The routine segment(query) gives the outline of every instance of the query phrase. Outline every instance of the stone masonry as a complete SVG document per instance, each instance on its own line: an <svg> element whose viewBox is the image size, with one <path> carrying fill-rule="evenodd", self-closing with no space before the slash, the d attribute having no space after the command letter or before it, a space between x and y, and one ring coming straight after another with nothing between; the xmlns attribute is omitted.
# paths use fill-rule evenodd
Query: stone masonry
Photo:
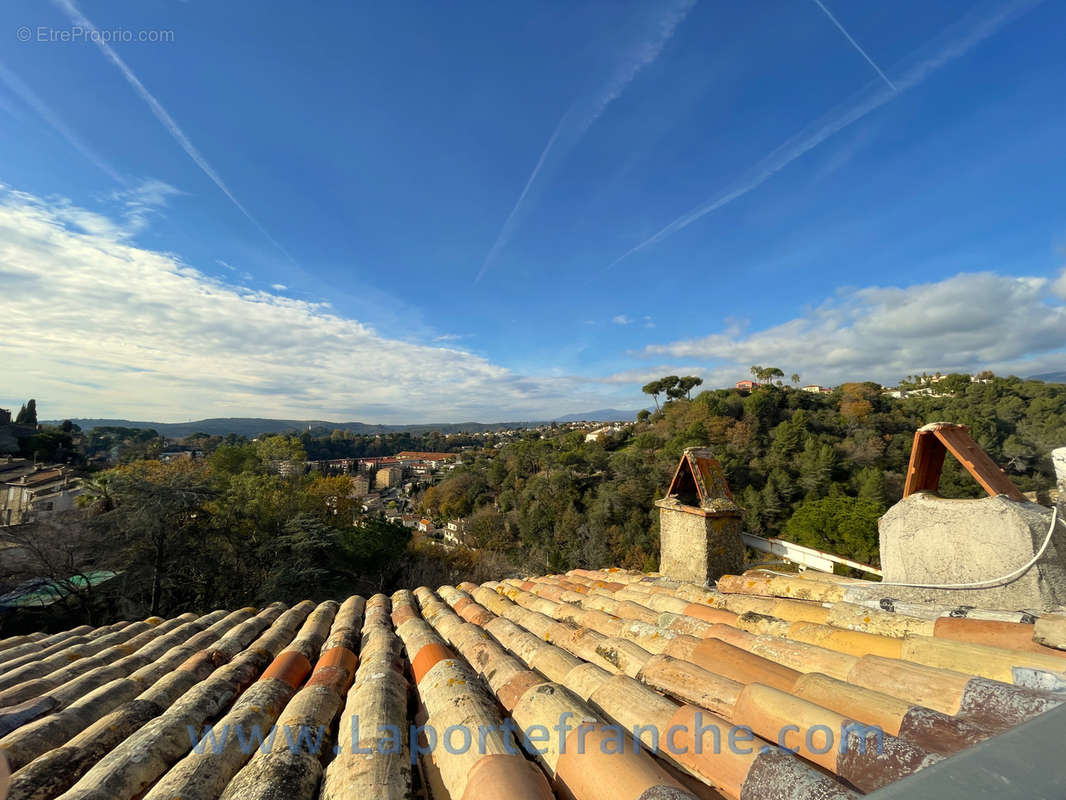
<svg viewBox="0 0 1066 800"><path fill-rule="evenodd" d="M666 496L655 503L660 510L660 571L669 578L708 585L724 574L743 571L745 553L741 533L742 510L734 501L720 466L707 449L690 448L685 451Z"/></svg>

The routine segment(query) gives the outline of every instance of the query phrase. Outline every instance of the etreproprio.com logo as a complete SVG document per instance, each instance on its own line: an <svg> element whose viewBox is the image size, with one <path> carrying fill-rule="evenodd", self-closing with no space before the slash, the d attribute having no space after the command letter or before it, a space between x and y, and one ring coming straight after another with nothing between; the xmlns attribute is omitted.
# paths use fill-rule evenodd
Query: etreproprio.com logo
<svg viewBox="0 0 1066 800"><path fill-rule="evenodd" d="M487 743L501 733L506 751L517 755L516 740L531 754L585 752L587 747L597 747L606 755L645 750L654 754L678 755L728 752L745 755L776 748L756 738L751 727L732 725L723 738L719 724L705 723L702 713L695 713L692 726L673 725L661 733L653 726L635 726L632 730L622 726L593 724L566 711L553 726L534 724L521 731L510 717L497 726L452 725L439 731L432 725L378 725L375 738L365 739L357 716L350 719L351 754L402 754L406 748L413 764L420 755L433 753L439 748L454 756L475 750L481 754L487 753ZM259 726L223 725L218 727L208 726L198 731L192 725L186 728L195 753L221 753L234 746L247 755L255 751L268 752L282 746L294 752L322 755L331 742L326 726L272 726L265 734ZM883 729L846 721L837 732L827 725L814 725L803 731L796 725L783 725L777 736L776 749L822 755L836 748L843 753L853 746L861 755L869 751L883 753ZM591 731L598 731L591 744L585 741ZM332 751L338 755L343 748L335 744Z"/></svg>

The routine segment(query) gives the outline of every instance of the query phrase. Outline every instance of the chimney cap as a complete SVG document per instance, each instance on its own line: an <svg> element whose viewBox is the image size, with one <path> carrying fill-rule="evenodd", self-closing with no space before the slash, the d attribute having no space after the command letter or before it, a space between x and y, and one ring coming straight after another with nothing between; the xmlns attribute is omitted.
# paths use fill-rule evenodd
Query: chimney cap
<svg viewBox="0 0 1066 800"><path fill-rule="evenodd" d="M711 450L704 447L690 447L685 449L666 494L665 501L674 500L684 506L696 507L709 511L738 510L720 463L715 459Z"/></svg>

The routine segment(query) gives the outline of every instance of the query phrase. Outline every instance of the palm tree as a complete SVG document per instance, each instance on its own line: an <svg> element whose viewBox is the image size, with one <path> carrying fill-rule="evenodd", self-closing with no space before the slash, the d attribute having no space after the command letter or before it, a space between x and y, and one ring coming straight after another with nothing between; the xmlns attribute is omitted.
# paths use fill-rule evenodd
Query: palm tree
<svg viewBox="0 0 1066 800"><path fill-rule="evenodd" d="M79 507L88 509L95 514L101 514L113 510L116 504L111 491L111 477L106 471L84 479L81 484L83 491L77 497L75 502Z"/></svg>
<svg viewBox="0 0 1066 800"><path fill-rule="evenodd" d="M798 373L793 373L791 376L791 381L794 385L798 387L799 383L800 383L801 377Z"/></svg>

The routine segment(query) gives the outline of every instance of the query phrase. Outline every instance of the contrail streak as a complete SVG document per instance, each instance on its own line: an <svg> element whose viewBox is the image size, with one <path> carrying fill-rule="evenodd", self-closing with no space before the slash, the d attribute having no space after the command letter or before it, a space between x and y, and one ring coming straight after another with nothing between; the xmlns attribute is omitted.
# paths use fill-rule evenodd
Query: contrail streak
<svg viewBox="0 0 1066 800"><path fill-rule="evenodd" d="M569 115L568 111L560 120L548 141L540 157L494 243L483 262L474 282L479 282L499 252L506 243L513 231L515 218L526 197L534 183L555 143Z"/></svg>
<svg viewBox="0 0 1066 800"><path fill-rule="evenodd" d="M33 90L14 73L0 63L0 80L8 86L12 92L31 108L75 149L120 185L126 185L126 181L111 165L88 146L81 139Z"/></svg>
<svg viewBox="0 0 1066 800"><path fill-rule="evenodd" d="M148 106L157 119L199 168L226 196L233 204L264 236L273 245L291 261L292 257L282 245L276 241L257 219L253 216L235 196L213 168L187 137L179 126L157 99L153 96L107 42L104 37L100 36L96 27L75 5L71 0L54 0L56 4L66 11L75 23L94 33L94 41L106 58L116 66L134 90Z"/></svg>
<svg viewBox="0 0 1066 800"><path fill-rule="evenodd" d="M1002 8L996 13L970 24L964 32L931 55L924 55L924 48L910 57L911 65L904 69L893 90L884 89L850 104L839 106L786 141L758 163L734 188L684 214L610 263L603 271L609 270L633 254L661 241L696 221L752 191L793 162L832 136L921 82L930 74L945 64L958 58L995 33L1016 14L1022 13L1039 4L1042 0L1019 0Z"/></svg>
<svg viewBox="0 0 1066 800"><path fill-rule="evenodd" d="M897 91L896 87L892 82L858 43L820 0L812 0L824 13L843 35L893 91Z"/></svg>
<svg viewBox="0 0 1066 800"><path fill-rule="evenodd" d="M486 256L474 281L478 283L509 240L516 226L519 213L553 150L562 152L560 157L573 148L585 133L617 98L621 96L640 71L656 61L680 24L681 24L697 0L681 0L678 4L656 22L655 35L632 50L600 92L589 103L575 102L559 121L494 243ZM579 115L576 122L570 121L574 115Z"/></svg>

